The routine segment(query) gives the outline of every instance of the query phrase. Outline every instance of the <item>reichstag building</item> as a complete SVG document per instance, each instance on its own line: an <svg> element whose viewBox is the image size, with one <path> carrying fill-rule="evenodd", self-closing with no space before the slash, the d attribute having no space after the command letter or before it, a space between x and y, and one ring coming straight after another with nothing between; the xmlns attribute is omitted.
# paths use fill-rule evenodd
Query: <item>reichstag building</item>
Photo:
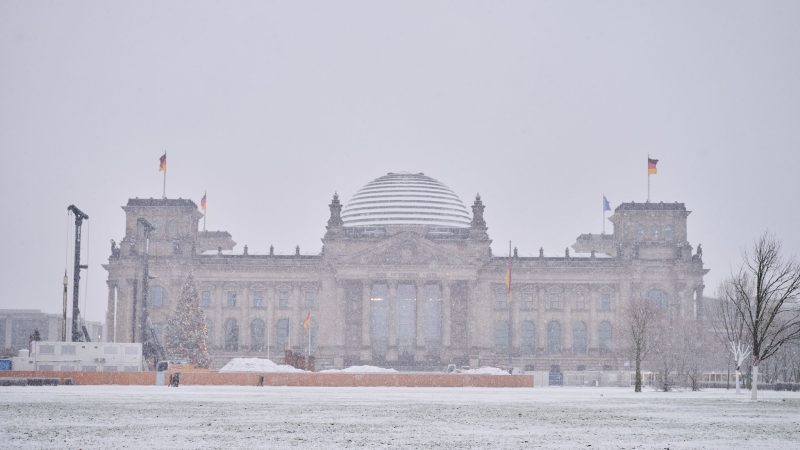
<svg viewBox="0 0 800 450"><path fill-rule="evenodd" d="M309 346L319 368L365 364L402 368L440 368L447 364L509 366L545 371L556 365L563 370L621 370L627 358L621 351L624 341L623 305L631 301L649 301L666 310L674 320L690 320L702 314L704 268L700 247L695 252L687 239L687 210L683 203L622 203L609 218L614 225L612 234L584 234L560 257L539 255L532 257L493 255L482 201L477 195L469 210L458 196L442 182L421 173L389 173L366 184L344 205L334 194L321 252L314 254L249 254L247 247L234 251L236 244L228 232L199 230L200 212L194 201L183 199L131 199L126 203L126 232L119 245L113 242L108 265L108 341L142 342L144 319L158 337L189 273L195 275L205 312L214 367L219 367L233 357L269 357L280 363L287 348L303 354ZM513 274L510 301L504 280L509 263ZM310 311L309 332L302 324Z"/></svg>

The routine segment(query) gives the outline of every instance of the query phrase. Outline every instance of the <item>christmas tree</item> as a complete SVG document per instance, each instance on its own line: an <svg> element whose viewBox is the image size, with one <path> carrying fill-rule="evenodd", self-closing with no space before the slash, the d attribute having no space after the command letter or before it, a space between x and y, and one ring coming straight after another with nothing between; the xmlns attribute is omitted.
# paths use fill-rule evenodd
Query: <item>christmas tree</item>
<svg viewBox="0 0 800 450"><path fill-rule="evenodd" d="M164 343L165 351L169 358L176 360L185 360L197 367L206 368L211 364L208 349L208 335L204 312L200 307L199 300L199 294L193 277L190 273L183 287L179 301L173 314L167 321L164 337Z"/></svg>

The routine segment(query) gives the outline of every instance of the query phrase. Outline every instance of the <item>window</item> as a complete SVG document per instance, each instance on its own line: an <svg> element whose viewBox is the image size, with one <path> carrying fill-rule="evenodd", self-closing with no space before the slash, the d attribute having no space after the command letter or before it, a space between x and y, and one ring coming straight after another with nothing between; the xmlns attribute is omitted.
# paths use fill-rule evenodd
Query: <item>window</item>
<svg viewBox="0 0 800 450"><path fill-rule="evenodd" d="M520 301L520 309L525 310L531 310L535 309L534 295L534 291L531 289L526 289L522 291Z"/></svg>
<svg viewBox="0 0 800 450"><path fill-rule="evenodd" d="M508 353L509 349L509 323L506 321L496 321L495 323L494 332L495 352L500 354L504 353Z"/></svg>
<svg viewBox="0 0 800 450"><path fill-rule="evenodd" d="M266 347L266 343L265 324L263 320L259 319L254 319L251 323L251 351L264 351Z"/></svg>
<svg viewBox="0 0 800 450"><path fill-rule="evenodd" d="M281 309L289 309L289 296L290 292L288 287L281 287L278 291L278 307Z"/></svg>
<svg viewBox="0 0 800 450"><path fill-rule="evenodd" d="M316 307L317 295L317 291L316 287L307 287L304 291L304 304L306 309L315 309Z"/></svg>
<svg viewBox="0 0 800 450"><path fill-rule="evenodd" d="M509 303L507 290L505 287L495 286L494 289L494 309L507 309Z"/></svg>
<svg viewBox="0 0 800 450"><path fill-rule="evenodd" d="M547 347L548 353L557 354L561 352L561 324L557 321L552 321L548 323L547 330Z"/></svg>
<svg viewBox="0 0 800 450"><path fill-rule="evenodd" d="M61 354L64 355L73 355L76 353L76 349L75 345L65 345L61 347Z"/></svg>
<svg viewBox="0 0 800 450"><path fill-rule="evenodd" d="M442 293L441 286L437 284L427 284L423 286L423 295L421 307L423 308L423 331L428 357L438 357L442 341Z"/></svg>
<svg viewBox="0 0 800 450"><path fill-rule="evenodd" d="M547 291L547 309L552 310L558 310L562 309L562 293L561 289L557 288L553 288Z"/></svg>
<svg viewBox="0 0 800 450"><path fill-rule="evenodd" d="M587 306L587 295L585 291L580 289L575 292L575 303L574 310L586 310Z"/></svg>
<svg viewBox="0 0 800 450"><path fill-rule="evenodd" d="M610 311L612 304L612 292L606 289L600 292L599 303L599 311Z"/></svg>
<svg viewBox="0 0 800 450"><path fill-rule="evenodd" d="M224 347L226 351L238 351L239 339L239 329L238 322L234 318L230 318L225 321L224 328Z"/></svg>
<svg viewBox="0 0 800 450"><path fill-rule="evenodd" d="M521 325L521 333L520 340L521 352L525 355L531 355L535 354L536 341L535 338L535 323L530 320L524 320Z"/></svg>
<svg viewBox="0 0 800 450"><path fill-rule="evenodd" d="M670 241L670 242L674 240L674 235L673 226L671 225L666 225L664 228L664 238L666 241Z"/></svg>
<svg viewBox="0 0 800 450"><path fill-rule="evenodd" d="M207 340L208 346L209 349L213 347L214 337L214 324L212 320L210 319L206 319L207 336Z"/></svg>
<svg viewBox="0 0 800 450"><path fill-rule="evenodd" d="M573 343L572 348L574 353L579 354L586 354L588 349L588 338L587 327L584 321L577 321L573 323Z"/></svg>
<svg viewBox="0 0 800 450"><path fill-rule="evenodd" d="M264 299L264 292L260 290L258 290L253 292L253 307L256 308L265 308L266 305Z"/></svg>
<svg viewBox="0 0 800 450"><path fill-rule="evenodd" d="M237 292L235 291L228 291L227 294L227 299L226 306L229 307L236 307L237 305Z"/></svg>
<svg viewBox="0 0 800 450"><path fill-rule="evenodd" d="M290 323L288 318L284 318L277 321L276 332L277 336L276 343L277 349L281 351L288 349L288 343L290 327Z"/></svg>
<svg viewBox="0 0 800 450"><path fill-rule="evenodd" d="M112 346L105 346L104 349L104 354L109 355L114 355L118 354L118 347Z"/></svg>
<svg viewBox="0 0 800 450"><path fill-rule="evenodd" d="M54 345L48 345L42 344L38 346L39 353L42 354L54 354L55 349Z"/></svg>
<svg viewBox="0 0 800 450"><path fill-rule="evenodd" d="M159 307L167 305L166 290L159 286L153 286L149 288L148 305L155 307Z"/></svg>
<svg viewBox="0 0 800 450"><path fill-rule="evenodd" d="M599 324L598 331L598 342L601 353L607 353L611 351L612 347L612 324L608 321L603 321Z"/></svg>
<svg viewBox="0 0 800 450"><path fill-rule="evenodd" d="M388 348L389 322L389 290L388 285L381 283L371 285L370 302L370 340L372 348L372 355L375 360L381 360L385 359Z"/></svg>
<svg viewBox="0 0 800 450"><path fill-rule="evenodd" d="M400 358L404 360L412 359L415 352L416 344L416 303L417 295L415 284L402 283L397 285L396 312L396 326L398 353Z"/></svg>
<svg viewBox="0 0 800 450"><path fill-rule="evenodd" d="M647 296L647 300L650 304L652 306L660 310L665 310L668 306L668 297L666 292L660 289L655 288L648 291Z"/></svg>
<svg viewBox="0 0 800 450"><path fill-rule="evenodd" d="M211 306L212 300L212 295L211 291L205 290L201 293L200 303L200 307L207 308Z"/></svg>

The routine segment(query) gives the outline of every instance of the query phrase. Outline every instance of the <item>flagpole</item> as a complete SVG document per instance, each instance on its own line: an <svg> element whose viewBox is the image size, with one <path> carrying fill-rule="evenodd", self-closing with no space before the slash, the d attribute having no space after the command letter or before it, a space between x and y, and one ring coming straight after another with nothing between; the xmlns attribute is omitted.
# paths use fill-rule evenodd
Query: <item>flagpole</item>
<svg viewBox="0 0 800 450"><path fill-rule="evenodd" d="M206 221L207 211L207 207L205 204L203 207L203 230L205 233L206 229ZM207 191L204 191L204 194L203 199L207 201L206 199Z"/></svg>
<svg viewBox="0 0 800 450"><path fill-rule="evenodd" d="M647 198L646 202L649 203L650 201L650 174L649 165L650 157L648 153L648 162L647 181Z"/></svg>
<svg viewBox="0 0 800 450"><path fill-rule="evenodd" d="M310 322L307 328L307 337L308 341L306 358L305 365L305 370L309 370L309 360L311 344L310 337L310 333L311 329Z"/></svg>
<svg viewBox="0 0 800 450"><path fill-rule="evenodd" d="M166 191L166 181L167 167L165 163L163 179L163 183L162 198L164 199L168 198L166 196L165 189ZM166 149L164 154L165 156L166 158Z"/></svg>

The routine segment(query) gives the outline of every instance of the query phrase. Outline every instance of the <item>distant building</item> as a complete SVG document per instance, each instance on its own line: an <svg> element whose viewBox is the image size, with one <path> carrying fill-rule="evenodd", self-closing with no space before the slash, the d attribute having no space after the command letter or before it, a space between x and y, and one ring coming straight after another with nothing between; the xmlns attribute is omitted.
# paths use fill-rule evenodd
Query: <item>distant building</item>
<svg viewBox="0 0 800 450"><path fill-rule="evenodd" d="M13 309L0 309L0 353L8 355L16 355L19 349L29 349L29 338L37 328L40 334L41 340L45 341L49 340L53 341L60 340L63 321L61 315L45 313L39 310ZM86 322L87 329L93 341L101 340L103 333L103 325L98 322ZM66 337L70 337L69 331Z"/></svg>
<svg viewBox="0 0 800 450"><path fill-rule="evenodd" d="M214 365L219 366L232 357L244 356L281 358L285 349L303 353L310 346L318 367L368 364L399 367L440 368L446 364L507 366L510 357L514 366L541 371L558 365L562 370L618 369L624 364L617 351L623 342L622 310L628 301L648 301L669 312L674 320L688 320L701 315L704 273L701 249L694 253L687 239L687 211L683 203L622 203L612 214L613 234L582 234L564 256L509 257L492 255L483 204L478 195L469 211L457 195L442 183L421 173L390 173L367 184L343 206L334 194L321 253L276 255L271 249L263 255L245 249L233 254L235 244L229 233L198 231L200 212L192 201L181 199L130 199L125 207L127 230L119 246L113 243L108 265L108 339L119 342L142 342L142 314L147 313L158 336L176 302L188 273L196 277L206 315ZM146 311L143 304L144 230L140 218L155 226L149 244L149 288ZM511 300L504 283L508 264L512 272ZM310 332L302 324L310 312Z"/></svg>

